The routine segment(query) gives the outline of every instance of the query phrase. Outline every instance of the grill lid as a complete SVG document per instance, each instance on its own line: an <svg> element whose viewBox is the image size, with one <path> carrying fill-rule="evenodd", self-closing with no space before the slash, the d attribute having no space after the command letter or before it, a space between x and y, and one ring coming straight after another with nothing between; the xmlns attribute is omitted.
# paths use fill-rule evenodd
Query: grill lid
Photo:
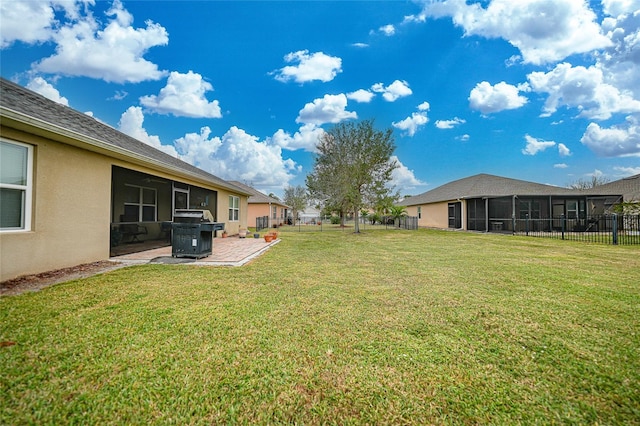
<svg viewBox="0 0 640 426"><path fill-rule="evenodd" d="M210 223L214 221L213 216L209 210L183 209L176 209L174 216L174 222L193 223Z"/></svg>

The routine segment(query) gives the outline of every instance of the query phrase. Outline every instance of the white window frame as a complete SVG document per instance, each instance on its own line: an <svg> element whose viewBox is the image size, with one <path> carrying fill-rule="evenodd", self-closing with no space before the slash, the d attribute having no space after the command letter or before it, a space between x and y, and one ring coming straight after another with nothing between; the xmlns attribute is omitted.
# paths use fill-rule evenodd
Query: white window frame
<svg viewBox="0 0 640 426"><path fill-rule="evenodd" d="M418 206L417 209L417 214L419 220L420 218L421 220L422 216L421 206Z"/></svg>
<svg viewBox="0 0 640 426"><path fill-rule="evenodd" d="M154 216L152 222L156 222L157 220L157 206L158 200L157 193L157 189L149 187L145 187L137 185L129 184L125 184L125 186L135 188L139 190L139 202L137 203L128 202L124 201L124 205L137 206L138 208L138 222L150 222L152 221L143 221L144 211L144 207L154 207ZM144 203L144 190L149 190L153 191L154 195L154 204Z"/></svg>
<svg viewBox="0 0 640 426"><path fill-rule="evenodd" d="M238 222L240 219L240 197L231 195L229 197L229 221L232 222Z"/></svg>
<svg viewBox="0 0 640 426"><path fill-rule="evenodd" d="M33 201L32 197L33 191L33 166L34 148L32 145L26 144L3 138L0 138L1 142L19 146L27 149L27 160L26 181L26 185L20 185L0 183L0 188L18 190L23 191L21 227L4 228L0 228L0 233L7 232L26 232L31 231L32 221L32 207Z"/></svg>

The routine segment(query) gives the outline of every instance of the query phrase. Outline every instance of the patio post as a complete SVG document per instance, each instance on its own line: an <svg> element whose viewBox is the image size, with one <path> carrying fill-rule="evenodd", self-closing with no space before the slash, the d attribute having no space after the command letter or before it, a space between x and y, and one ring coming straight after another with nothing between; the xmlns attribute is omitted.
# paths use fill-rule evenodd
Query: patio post
<svg viewBox="0 0 640 426"><path fill-rule="evenodd" d="M612 221L613 221L612 225L612 230L613 244L616 245L618 244L618 214L614 213L612 217Z"/></svg>
<svg viewBox="0 0 640 426"><path fill-rule="evenodd" d="M564 214L562 214L561 217L561 228L562 238L560 239L564 240L565 238L565 234L566 218Z"/></svg>

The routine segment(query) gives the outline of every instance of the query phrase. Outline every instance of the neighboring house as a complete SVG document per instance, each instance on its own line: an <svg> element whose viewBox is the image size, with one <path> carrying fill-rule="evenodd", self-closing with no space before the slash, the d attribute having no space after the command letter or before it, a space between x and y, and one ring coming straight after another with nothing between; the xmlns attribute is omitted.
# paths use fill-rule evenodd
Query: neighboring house
<svg viewBox="0 0 640 426"><path fill-rule="evenodd" d="M248 226L256 227L256 218L268 217L267 227L279 226L286 223L291 208L277 198L271 197L249 186L237 181L231 181L231 183L251 194L248 199L248 207L247 222Z"/></svg>
<svg viewBox="0 0 640 426"><path fill-rule="evenodd" d="M513 231L513 219L558 219L564 216L569 219L576 219L572 222L576 228L587 226L588 219L603 214L611 213L614 205L634 197L638 197L640 179L636 176L586 190L564 188L485 174L480 174L451 182L421 194L405 198L399 205L406 206L408 215L418 217L418 226L423 227L447 228L482 231ZM550 226L558 226L559 222L550 221Z"/></svg>
<svg viewBox="0 0 640 426"><path fill-rule="evenodd" d="M303 224L317 224L321 219L321 211L313 207L307 206L305 209L299 212L298 215L299 222Z"/></svg>
<svg viewBox="0 0 640 426"><path fill-rule="evenodd" d="M169 244L170 225L176 209L186 208L208 210L215 222L223 222L230 234L247 225L247 191L126 135L87 115L57 103L4 79L0 79L0 254L0 281L26 274L32 274L107 259L125 245L131 251L141 250L149 245L128 243L156 241L165 245Z"/></svg>

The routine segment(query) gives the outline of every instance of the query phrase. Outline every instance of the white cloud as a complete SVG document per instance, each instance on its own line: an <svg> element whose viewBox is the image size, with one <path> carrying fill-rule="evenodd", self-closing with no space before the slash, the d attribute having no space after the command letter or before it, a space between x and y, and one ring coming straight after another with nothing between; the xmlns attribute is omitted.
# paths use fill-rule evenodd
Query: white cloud
<svg viewBox="0 0 640 426"><path fill-rule="evenodd" d="M621 174L621 176L632 176L640 174L640 166L636 167L628 167L616 166L612 168Z"/></svg>
<svg viewBox="0 0 640 426"><path fill-rule="evenodd" d="M28 83L26 87L31 90L44 96L49 99L66 106L68 106L68 99L60 95L59 91L52 85L46 81L41 77L36 77Z"/></svg>
<svg viewBox="0 0 640 426"><path fill-rule="evenodd" d="M55 23L53 6L48 2L22 1L2 1L0 4L0 15L2 18L0 36L0 48L4 48L9 46L15 41L21 41L28 44L32 44L47 41L52 37Z"/></svg>
<svg viewBox="0 0 640 426"><path fill-rule="evenodd" d="M563 163L557 163L556 165L555 163L553 167L556 168L560 169L564 169L570 167L567 164Z"/></svg>
<svg viewBox="0 0 640 426"><path fill-rule="evenodd" d="M391 156L390 159L391 161L395 161L398 167L393 170L391 176L391 185L397 188L402 188L402 191L409 191L414 188L427 185L426 183L421 181L414 176L414 171L408 168L399 160L397 156Z"/></svg>
<svg viewBox="0 0 640 426"><path fill-rule="evenodd" d="M315 152L320 137L325 133L323 129L311 123L305 124L292 136L280 128L271 138L270 142L287 150L295 150L302 149L309 152Z"/></svg>
<svg viewBox="0 0 640 426"><path fill-rule="evenodd" d="M629 13L632 6L622 4L628 2L616 2L616 7L609 6L617 13L623 13L615 18L605 18L602 25L613 45L598 55L596 65L602 72L605 82L614 86L618 89L632 94L635 99L640 99L640 62L640 13ZM635 10L640 11L640 1L635 0Z"/></svg>
<svg viewBox="0 0 640 426"><path fill-rule="evenodd" d="M466 123L466 121L457 117L455 117L451 120L438 120L435 122L435 126L440 129L451 129L455 127L456 126Z"/></svg>
<svg viewBox="0 0 640 426"><path fill-rule="evenodd" d="M133 17L123 7L120 1L116 0L106 15L112 18L104 29L100 29L99 23L89 14L56 30L51 37L57 45L55 54L34 64L34 68L41 72L94 78L117 83L157 80L167 74L159 69L157 65L143 58L149 48L168 44L168 35L165 28L150 21L146 21L146 28L132 28Z"/></svg>
<svg viewBox="0 0 640 426"><path fill-rule="evenodd" d="M211 132L208 127L203 127L199 133L190 133L176 140L175 144L180 154L180 158L195 166L224 179L260 183L260 187L277 188L284 188L293 177L292 173L301 170L292 159L282 159L282 151L280 147L266 143L238 128L233 126L221 137L210 137Z"/></svg>
<svg viewBox="0 0 640 426"><path fill-rule="evenodd" d="M628 93L621 92L615 87L604 82L602 71L598 68L593 66L586 68L582 66L573 67L570 63L561 63L548 73L540 72L534 72L527 75L532 90L539 93L545 93L549 95L545 103L542 116L548 116L552 114L562 105L577 108L580 112L580 116L596 119L609 119L613 113L627 113L640 111L640 101L636 100Z"/></svg>
<svg viewBox="0 0 640 426"><path fill-rule="evenodd" d="M383 33L383 34L387 36L391 36L395 34L395 28L392 24L388 24L379 28L379 31Z"/></svg>
<svg viewBox="0 0 640 426"><path fill-rule="evenodd" d="M601 32L594 12L590 10L587 2L572 0L492 0L485 9L480 3L467 4L466 0L447 0L439 2L428 2L425 7L425 14L436 18L451 17L454 23L463 28L467 36L477 35L489 38L502 38L519 49L525 62L538 65L561 60L573 54L585 53L608 46L612 43Z"/></svg>
<svg viewBox="0 0 640 426"><path fill-rule="evenodd" d="M391 125L406 132L410 137L414 136L417 131L429 121L427 113L430 108L430 104L426 101L418 105L419 112L414 112L411 116L404 119L399 122L393 122Z"/></svg>
<svg viewBox="0 0 640 426"><path fill-rule="evenodd" d="M154 135L149 135L143 126L144 116L141 107L130 106L121 116L118 129L122 132L138 140L156 148L174 157L178 157L178 154L173 145L162 145L159 137Z"/></svg>
<svg viewBox="0 0 640 426"><path fill-rule="evenodd" d="M523 90L527 90L527 86L515 86L508 84L503 81L493 86L486 81L479 83L471 90L469 98L471 108L478 110L483 114L488 114L511 109L516 109L521 107L527 103L527 98L518 94Z"/></svg>
<svg viewBox="0 0 640 426"><path fill-rule="evenodd" d="M414 136L417 131L429 121L426 113L420 112L413 112L412 115L398 122L393 122L392 126L404 131L411 137Z"/></svg>
<svg viewBox="0 0 640 426"><path fill-rule="evenodd" d="M296 119L297 123L321 125L327 123L337 123L349 119L357 119L357 113L346 110L347 102L347 98L345 94L331 95L327 94L322 98L315 99L312 103L307 103L302 110L300 110L299 115Z"/></svg>
<svg viewBox="0 0 640 426"><path fill-rule="evenodd" d="M618 157L631 156L640 157L640 126L638 118L629 115L625 124L604 128L595 123L590 123L582 137L581 142L598 155L604 157Z"/></svg>
<svg viewBox="0 0 640 426"><path fill-rule="evenodd" d="M538 152L542 152L551 147L556 146L556 142L552 141L542 141L544 140L534 138L529 135L525 135L525 139L527 143L525 148L521 150L523 154L532 156L537 154Z"/></svg>
<svg viewBox="0 0 640 426"><path fill-rule="evenodd" d="M352 46L358 48L368 48L369 46L369 44L360 42L355 42L357 43L353 43Z"/></svg>
<svg viewBox="0 0 640 426"><path fill-rule="evenodd" d="M406 81L396 80L388 86L385 87L383 83L376 83L370 89L377 93L381 93L384 99L389 102L393 102L399 98L408 96L413 93Z"/></svg>
<svg viewBox="0 0 640 426"><path fill-rule="evenodd" d="M341 66L342 62L341 58L327 55L322 52L317 52L310 55L308 50L302 50L285 55L284 60L288 63L296 63L298 65L286 66L273 73L278 81L286 82L293 80L298 83L303 83L316 80L327 82L333 80L338 73L342 72Z"/></svg>
<svg viewBox="0 0 640 426"><path fill-rule="evenodd" d="M464 134L455 138L457 139L455 140L459 140L463 142L467 142L470 138L470 135L468 134Z"/></svg>
<svg viewBox="0 0 640 426"><path fill-rule="evenodd" d="M640 8L640 1L636 0L602 0L603 9L605 13L611 16L618 16L631 13L637 12Z"/></svg>
<svg viewBox="0 0 640 426"><path fill-rule="evenodd" d="M352 92L346 94L347 98L355 101L361 103L369 103L375 95L371 92L367 90L363 89L359 89L359 90Z"/></svg>
<svg viewBox="0 0 640 426"><path fill-rule="evenodd" d="M160 90L159 95L142 96L140 99L141 104L150 110L162 114L171 114L175 116L193 117L200 118L218 118L222 117L219 102L216 100L209 102L205 97L205 93L214 89L211 84L203 80L201 75L190 71L186 74L182 74L177 72L171 72L168 78L166 86Z"/></svg>
<svg viewBox="0 0 640 426"><path fill-rule="evenodd" d="M561 157L569 156L571 155L571 151L570 150L566 145L562 143L558 143L558 152Z"/></svg>

